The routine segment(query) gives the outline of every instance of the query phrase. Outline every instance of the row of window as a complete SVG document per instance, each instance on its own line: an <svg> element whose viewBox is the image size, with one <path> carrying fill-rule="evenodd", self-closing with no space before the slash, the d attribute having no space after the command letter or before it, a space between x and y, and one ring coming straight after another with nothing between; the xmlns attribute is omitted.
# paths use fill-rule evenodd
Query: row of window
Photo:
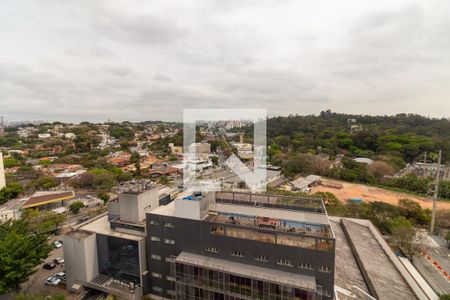
<svg viewBox="0 0 450 300"><path fill-rule="evenodd" d="M175 245L173 244L175 244L175 240L169 239L164 239L164 243L169 244ZM151 236L150 239L151 241L158 242L160 241L160 237L155 236Z"/></svg>
<svg viewBox="0 0 450 300"><path fill-rule="evenodd" d="M164 227L170 228L174 228L175 227L174 223L170 222L165 222L163 223ZM157 220L150 220L150 224L153 225L160 225L160 222Z"/></svg>
<svg viewBox="0 0 450 300"><path fill-rule="evenodd" d="M152 277L161 279L163 277L161 273L153 272L151 273ZM166 278L166 280L170 281L174 281L176 280L175 277L167 275Z"/></svg>
<svg viewBox="0 0 450 300"><path fill-rule="evenodd" d="M151 259L157 260L161 261L162 257L159 255L155 254L151 254ZM171 257L165 257L165 261L168 263L173 262L174 259Z"/></svg>
<svg viewBox="0 0 450 300"><path fill-rule="evenodd" d="M158 293L162 293L163 289L161 287L157 286L153 286L152 289L153 291ZM167 290L167 292L166 290L167 294L172 295L170 296L175 296L176 295L176 291L172 290Z"/></svg>
<svg viewBox="0 0 450 300"><path fill-rule="evenodd" d="M277 259L277 262L276 260L277 265L289 267L294 267L294 263L290 260L284 259ZM262 262L269 262L269 257L265 255L254 255L254 260ZM309 270L314 270L314 267L309 263L298 263L298 268ZM331 268L327 266L319 266L317 270L320 272L329 273L331 273ZM244 257L244 252L240 251L231 251L230 254L235 257ZM207 247L206 246L205 251L213 253L218 253L219 251L217 248L213 247Z"/></svg>

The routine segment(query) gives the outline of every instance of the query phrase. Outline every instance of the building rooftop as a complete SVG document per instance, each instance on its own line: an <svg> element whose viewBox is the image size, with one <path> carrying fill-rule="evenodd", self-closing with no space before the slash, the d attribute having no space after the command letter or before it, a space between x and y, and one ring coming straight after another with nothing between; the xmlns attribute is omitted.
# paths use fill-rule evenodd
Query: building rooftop
<svg viewBox="0 0 450 300"><path fill-rule="evenodd" d="M250 205L264 207L276 208L293 210L297 211L312 212L320 213L326 215L326 210L322 198L306 197L298 197L279 195L255 194L243 192L216 192L216 202L223 203Z"/></svg>
<svg viewBox="0 0 450 300"><path fill-rule="evenodd" d="M139 194L147 190L151 189L156 188L155 184L149 180L142 179L144 180L133 180L125 182L119 184L118 191L118 192L122 193L135 194Z"/></svg>
<svg viewBox="0 0 450 300"><path fill-rule="evenodd" d="M181 252L174 261L191 265L198 266L210 269L253 278L280 284L296 287L300 287L312 290L316 290L316 284L315 277L297 274L266 268L250 265L234 262L227 260L218 259L186 252Z"/></svg>
<svg viewBox="0 0 450 300"><path fill-rule="evenodd" d="M335 283L338 288L343 288L350 291L354 286L380 300L385 300L395 299L399 300L422 299L429 299L426 295L427 286L421 286L418 282L405 267L389 247L375 227L367 220L352 219L335 217L330 217L330 222L336 238Z"/></svg>
<svg viewBox="0 0 450 300"><path fill-rule="evenodd" d="M112 236L125 239L138 241L144 239L144 237L125 233L119 232L112 229L111 229L107 214L106 214L101 217L78 228L87 231L105 235Z"/></svg>
<svg viewBox="0 0 450 300"><path fill-rule="evenodd" d="M78 229L71 231L66 234L74 237L80 240L90 236L94 233L87 231L79 229Z"/></svg>
<svg viewBox="0 0 450 300"><path fill-rule="evenodd" d="M322 237L334 237L327 216L322 214L311 213L277 209L217 203L211 205L209 209L210 213L206 218L207 221L219 223L228 224L258 229L267 229L279 232L284 232L288 233Z"/></svg>
<svg viewBox="0 0 450 300"><path fill-rule="evenodd" d="M254 216L271 218L286 221L291 221L303 223L325 225L330 225L327 215L318 213L307 212L284 209L253 206L240 205L221 203L215 203L210 206L209 210L226 214L230 214L234 213L249 216Z"/></svg>
<svg viewBox="0 0 450 300"><path fill-rule="evenodd" d="M23 208L29 208L47 204L60 201L67 200L75 197L75 195L73 191L68 191L66 192L50 192L36 193L33 195L24 203Z"/></svg>

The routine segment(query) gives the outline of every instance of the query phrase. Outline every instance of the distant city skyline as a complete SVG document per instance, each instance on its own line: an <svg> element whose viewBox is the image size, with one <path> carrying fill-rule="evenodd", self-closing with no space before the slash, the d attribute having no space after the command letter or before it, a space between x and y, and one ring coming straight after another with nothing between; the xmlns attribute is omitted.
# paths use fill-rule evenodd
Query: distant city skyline
<svg viewBox="0 0 450 300"><path fill-rule="evenodd" d="M450 2L444 0L430 1L401 0L397 1L271 1L151 1L137 0L131 5L126 1L30 1L1 1L0 6L0 113L10 121L43 119L49 121L79 122L83 121L102 122L108 119L116 121L140 121L149 120L182 121L182 108L264 108L270 116L296 114L316 114L325 109L352 114L391 115L399 113L414 113L435 117L449 117L450 31Z"/></svg>

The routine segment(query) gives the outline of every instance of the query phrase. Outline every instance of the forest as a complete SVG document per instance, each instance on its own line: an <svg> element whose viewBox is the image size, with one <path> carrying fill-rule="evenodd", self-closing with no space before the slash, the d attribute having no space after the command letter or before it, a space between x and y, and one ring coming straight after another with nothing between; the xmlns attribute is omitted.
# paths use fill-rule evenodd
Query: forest
<svg viewBox="0 0 450 300"><path fill-rule="evenodd" d="M317 174L347 181L365 183L412 192L417 194L428 195L432 192L433 179L419 177L412 174L398 178L392 177L409 163L422 162L436 163L439 149L443 151L442 164L450 164L450 121L446 119L435 119L412 114L400 114L393 116L376 116L343 114L332 112L328 110L316 115L303 116L299 115L269 118L267 124L268 157L271 164L281 166L285 176L292 178L300 174ZM450 182L444 180L441 184L440 198L450 199ZM353 158L368 158L375 161L371 165L355 162ZM253 128L249 127L244 130L250 135Z"/></svg>

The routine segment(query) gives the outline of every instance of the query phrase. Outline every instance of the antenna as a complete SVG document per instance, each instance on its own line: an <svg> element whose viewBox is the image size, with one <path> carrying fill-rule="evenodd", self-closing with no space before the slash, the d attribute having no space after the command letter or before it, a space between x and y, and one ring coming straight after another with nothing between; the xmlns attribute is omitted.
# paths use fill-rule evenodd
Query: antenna
<svg viewBox="0 0 450 300"><path fill-rule="evenodd" d="M433 234L434 232L435 222L436 214L439 189L440 171L442 155L442 150L439 150L439 156L437 165L436 178L434 195L433 200L432 216L430 229L430 233Z"/></svg>

